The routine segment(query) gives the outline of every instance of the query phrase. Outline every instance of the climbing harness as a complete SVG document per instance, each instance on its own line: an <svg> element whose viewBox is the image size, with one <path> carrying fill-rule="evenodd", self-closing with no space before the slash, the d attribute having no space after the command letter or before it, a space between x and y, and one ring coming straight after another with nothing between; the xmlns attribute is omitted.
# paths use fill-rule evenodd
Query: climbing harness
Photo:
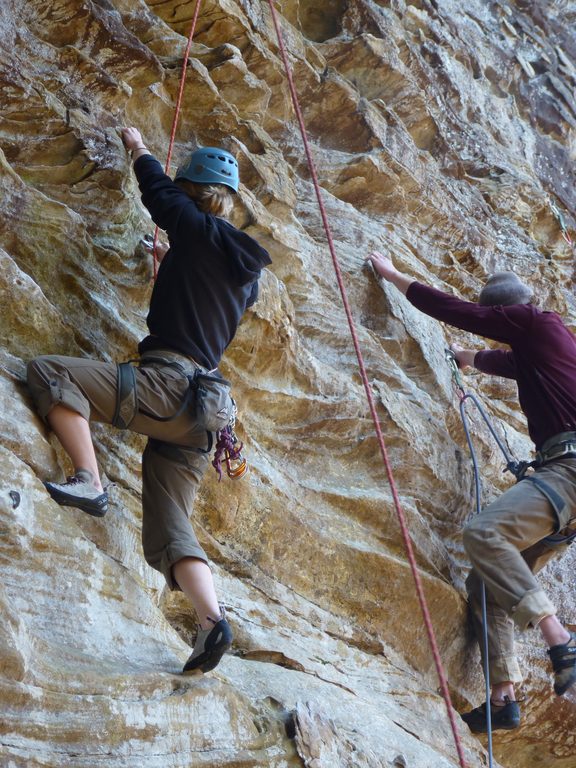
<svg viewBox="0 0 576 768"><path fill-rule="evenodd" d="M452 349L446 349L445 354L459 398L459 408L473 466L475 484L476 514L481 512L480 485L480 476L476 454L472 441L466 416L465 407L467 401L473 402L501 451L506 461L505 471L509 471L515 476L517 483L523 480L532 482L549 501L560 525L560 514L565 506L565 502L555 489L536 475L526 475L528 468L537 468L557 458L576 455L576 433L563 433L566 439L553 438L545 443L533 462L517 461L511 456L496 432L487 414L477 398L464 390L458 362ZM486 702L490 701L490 682L488 664L488 642L485 586L482 582L481 597L481 608L482 612L484 673L486 684ZM563 534L559 531L542 540L550 547L571 544L576 538L576 530ZM489 765L493 766L491 711L486 707Z"/></svg>
<svg viewBox="0 0 576 768"><path fill-rule="evenodd" d="M117 379L116 402L114 415L111 424L117 428L123 430L127 429L138 411L138 401L134 367L132 366L131 362L117 363Z"/></svg>
<svg viewBox="0 0 576 768"><path fill-rule="evenodd" d="M389 459L367 374L350 306L325 209L315 166L312 156L292 74L274 6L273 0L268 0L272 21L276 32L279 50L284 67L295 113L297 118L310 173L341 297L358 363L359 369L376 435L377 441L386 472L407 556L414 582L418 601L421 609L432 654L447 712L461 768L467 768L462 745L457 727L446 676L443 667L420 575L418 571L414 549L408 529L405 515L400 502Z"/></svg>
<svg viewBox="0 0 576 768"><path fill-rule="evenodd" d="M565 501L555 489L535 474L531 475L526 475L524 479L531 481L549 501L555 512L558 522L559 530L544 539L545 544L551 547L572 544L576 539L576 530L569 527L560 530L561 520L560 515L566 505ZM531 462L521 462L522 466L537 468L553 461L564 458L576 458L576 432L564 432L552 437L544 443L542 447L536 454L535 460Z"/></svg>
<svg viewBox="0 0 576 768"><path fill-rule="evenodd" d="M234 431L237 414L236 401L230 396L230 382L211 371L206 371L195 364L192 373L178 360L159 355L144 353L139 361L133 360L117 364L118 383L115 409L112 425L120 429L127 429L137 413L159 422L167 422L176 420L188 409L193 410L195 422L206 431L208 445L206 449L199 448L187 449L210 454L214 445L214 434L216 438L215 456L212 463L221 480L222 474L221 464L224 459L227 476L233 479L240 479L247 472L247 461L242 455L243 444L239 441ZM143 367L155 365L174 368L188 380L188 387L180 405L174 413L168 416L158 416L141 407L138 400L134 362Z"/></svg>
<svg viewBox="0 0 576 768"><path fill-rule="evenodd" d="M551 438L544 443L541 449L537 452L535 465L539 466L556 459L561 458L576 457L576 432L563 432Z"/></svg>

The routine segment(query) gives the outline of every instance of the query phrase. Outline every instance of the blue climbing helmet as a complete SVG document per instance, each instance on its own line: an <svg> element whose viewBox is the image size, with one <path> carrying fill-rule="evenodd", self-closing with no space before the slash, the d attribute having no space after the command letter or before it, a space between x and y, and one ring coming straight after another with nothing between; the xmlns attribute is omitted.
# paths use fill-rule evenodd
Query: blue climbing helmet
<svg viewBox="0 0 576 768"><path fill-rule="evenodd" d="M188 163L178 168L174 181L184 179L193 182L209 184L222 184L231 188L234 192L238 192L239 180L238 163L231 153L221 148L205 147L193 152Z"/></svg>

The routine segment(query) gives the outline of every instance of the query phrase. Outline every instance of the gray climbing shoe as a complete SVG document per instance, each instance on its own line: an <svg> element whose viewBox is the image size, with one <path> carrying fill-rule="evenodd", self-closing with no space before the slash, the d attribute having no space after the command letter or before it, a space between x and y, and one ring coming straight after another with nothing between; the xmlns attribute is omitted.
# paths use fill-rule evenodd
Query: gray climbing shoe
<svg viewBox="0 0 576 768"><path fill-rule="evenodd" d="M45 482L44 484L50 495L58 504L65 506L73 506L93 516L101 517L106 514L108 507L108 495L95 487L92 474L89 470L80 469L64 483Z"/></svg>
<svg viewBox="0 0 576 768"><path fill-rule="evenodd" d="M554 691L559 696L563 695L570 687L576 683L576 632L570 632L570 640L563 644L552 646L547 653L550 657L554 673Z"/></svg>
<svg viewBox="0 0 576 768"><path fill-rule="evenodd" d="M225 617L223 608L221 608L221 618L217 620L208 617L214 625L211 629L204 630L198 627L197 637L194 646L193 652L187 661L183 669L183 674L199 674L210 671L216 667L224 654L231 646L233 637L231 629Z"/></svg>

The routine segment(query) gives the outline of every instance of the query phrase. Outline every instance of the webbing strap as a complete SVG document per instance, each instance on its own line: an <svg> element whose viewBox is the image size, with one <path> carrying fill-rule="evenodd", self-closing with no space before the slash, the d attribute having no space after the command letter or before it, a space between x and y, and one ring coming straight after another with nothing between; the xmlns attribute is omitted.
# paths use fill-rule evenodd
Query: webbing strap
<svg viewBox="0 0 576 768"><path fill-rule="evenodd" d="M115 412L111 424L119 429L127 429L132 421L138 409L138 402L135 373L134 369L130 362L117 363L117 386Z"/></svg>
<svg viewBox="0 0 576 768"><path fill-rule="evenodd" d="M560 531L560 515L566 505L565 501L559 493L551 486L540 478L534 475L530 475L523 478L533 483L549 501L553 508L557 517L558 523L558 530L553 534L547 537L543 541L550 547L572 544L576 538L576 530L564 536Z"/></svg>
<svg viewBox="0 0 576 768"><path fill-rule="evenodd" d="M576 539L576 530L572 530L569 534L565 535L558 533L547 537L543 540L549 547L553 547L572 544Z"/></svg>
<svg viewBox="0 0 576 768"><path fill-rule="evenodd" d="M560 515L566 505L565 501L553 487L535 475L529 475L524 477L524 480L532 482L543 494L548 500L552 506L558 518L558 522L560 525Z"/></svg>

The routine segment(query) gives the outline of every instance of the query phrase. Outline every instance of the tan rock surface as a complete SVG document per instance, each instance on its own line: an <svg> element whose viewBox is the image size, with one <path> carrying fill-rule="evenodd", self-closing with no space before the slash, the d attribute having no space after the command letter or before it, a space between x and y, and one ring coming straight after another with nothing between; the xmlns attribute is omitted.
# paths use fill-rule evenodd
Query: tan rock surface
<svg viewBox="0 0 576 768"><path fill-rule="evenodd" d="M209 0L202 2L173 160L173 169L196 144L226 143L239 159L242 183L234 220L268 247L275 263L263 276L260 301L247 316L221 367L234 382L250 473L236 483L206 478L194 518L235 629L235 646L216 672L197 680L177 674L193 640L194 619L181 596L166 593L162 581L142 560L139 537L140 438L105 428L94 429L99 461L111 487L112 509L102 521L52 503L40 482L68 470L62 452L34 414L24 383L26 361L44 352L128 359L144 332L152 266L139 241L152 227L139 199L117 128L134 123L164 162L194 3L168 0L4 0L0 7L0 403L0 765L7 768L262 766L450 768L459 765L342 307L267 5L249 0ZM405 270L439 287L473 299L485 276L496 269L513 269L536 285L537 298L575 322L574 251L563 237L557 210L575 238L576 68L575 1L433 0L334 0L324 3L282 0L277 8L358 333L456 708L477 704L484 697L477 655L467 632L461 526L473 509L472 472L443 350L449 340L471 342L416 312L401 296L379 285L361 263L373 246L394 254ZM523 729L494 737L497 766L573 768L576 694L554 699L542 646L528 633L518 638L526 679ZM530 448L511 385L479 374L466 377L466 386L479 393L512 451L527 458ZM487 500L507 485L498 451L481 419L471 414ZM573 552L542 575L565 620L576 622ZM482 743L458 725L469 767L488 765Z"/></svg>

